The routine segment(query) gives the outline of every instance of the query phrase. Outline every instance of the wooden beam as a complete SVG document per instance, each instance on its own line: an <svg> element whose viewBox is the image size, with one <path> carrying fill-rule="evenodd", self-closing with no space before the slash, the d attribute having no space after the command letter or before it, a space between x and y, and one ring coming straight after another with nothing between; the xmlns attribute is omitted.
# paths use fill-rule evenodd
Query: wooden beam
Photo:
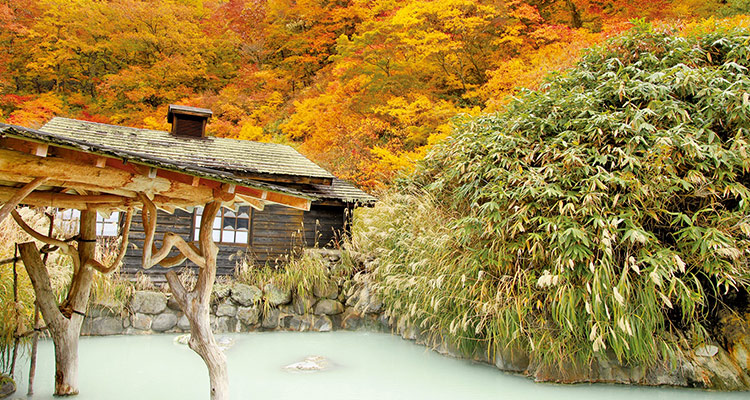
<svg viewBox="0 0 750 400"><path fill-rule="evenodd" d="M89 209L91 204L100 204L108 207L119 206L125 206L134 201L124 197L113 195L74 195L52 192L43 192L37 191L27 195L18 203L39 207L50 207L74 209L84 210ZM0 202L10 201L23 190L14 188L0 187Z"/></svg>
<svg viewBox="0 0 750 400"><path fill-rule="evenodd" d="M34 154L37 156L42 157L46 157L48 152L49 145L45 143L38 143L36 147Z"/></svg>
<svg viewBox="0 0 750 400"><path fill-rule="evenodd" d="M264 209L265 203L261 200L251 197L238 194L237 197L239 199L243 202L248 204L253 208L259 211L263 211Z"/></svg>
<svg viewBox="0 0 750 400"><path fill-rule="evenodd" d="M14 193L6 199L4 199L4 204L0 210L0 223L15 209L18 204L43 183L46 181L46 177L38 177L27 184L19 190L14 191Z"/></svg>
<svg viewBox="0 0 750 400"><path fill-rule="evenodd" d="M332 185L332 178L327 178L304 176L277 174L246 174L237 175L243 179L249 179L273 183L311 184L317 184L329 186Z"/></svg>
<svg viewBox="0 0 750 400"><path fill-rule="evenodd" d="M187 184L176 182L160 177L151 178L135 173L131 173L115 168L96 168L95 166L73 160L54 157L40 158L10 150L0 149L0 179L2 175L11 176L27 176L32 178L45 177L55 181L68 182L72 185L81 186L95 186L105 193L111 190L125 190L133 192L160 194L166 197L189 200L194 204L204 203L213 199L213 190L205 187L193 187Z"/></svg>

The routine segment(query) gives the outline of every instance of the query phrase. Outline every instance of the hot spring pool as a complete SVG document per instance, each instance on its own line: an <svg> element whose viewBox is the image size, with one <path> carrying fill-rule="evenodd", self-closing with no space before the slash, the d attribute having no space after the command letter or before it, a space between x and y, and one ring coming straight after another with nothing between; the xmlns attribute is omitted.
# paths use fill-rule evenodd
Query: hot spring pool
<svg viewBox="0 0 750 400"><path fill-rule="evenodd" d="M227 350L232 398L272 400L280 399L333 400L402 399L415 400L464 399L575 400L594 399L598 400L673 399L677 396L681 399L747 399L748 393L726 393L684 389L655 388L603 385L576 385L570 386L535 383L528 379L502 373L493 367L445 357L398 337L379 333L348 332L312 333L273 332L226 335L236 339L234 346ZM175 335L125 336L82 338L80 345L80 395L74 398L79 400L154 399L189 399L204 400L208 398L208 376L202 360L186 346L172 343ZM54 355L51 341L40 342L34 400L52 399L54 366ZM291 373L281 368L311 355L324 356L336 365L330 370L311 373ZM10 399L26 399L28 363L26 358L17 369L18 390Z"/></svg>

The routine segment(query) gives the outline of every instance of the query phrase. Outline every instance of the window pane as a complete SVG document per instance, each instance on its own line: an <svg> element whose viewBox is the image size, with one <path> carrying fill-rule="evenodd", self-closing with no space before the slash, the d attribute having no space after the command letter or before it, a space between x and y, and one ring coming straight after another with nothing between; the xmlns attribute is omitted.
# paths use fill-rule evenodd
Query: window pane
<svg viewBox="0 0 750 400"><path fill-rule="evenodd" d="M225 210L224 213L225 218L228 217L235 217L235 215L234 211L230 210Z"/></svg>
<svg viewBox="0 0 750 400"><path fill-rule="evenodd" d="M102 225L102 232L99 234L102 236L115 236L118 234L117 229L117 225L115 224L107 223Z"/></svg>
<svg viewBox="0 0 750 400"><path fill-rule="evenodd" d="M239 219L238 217L237 222L237 230L248 230L249 224L249 220L247 219Z"/></svg>
<svg viewBox="0 0 750 400"><path fill-rule="evenodd" d="M246 231L237 231L235 237L235 243L248 243L248 232Z"/></svg>
<svg viewBox="0 0 750 400"><path fill-rule="evenodd" d="M222 242L227 243L234 243L235 236L234 231L224 231L223 233Z"/></svg>
<svg viewBox="0 0 750 400"><path fill-rule="evenodd" d="M192 240L197 241L199 240L199 229L195 229L194 232L194 239Z"/></svg>
<svg viewBox="0 0 750 400"><path fill-rule="evenodd" d="M224 219L224 225L223 229L228 230L226 229L233 230L234 230L235 226L235 218L229 218L225 216Z"/></svg>
<svg viewBox="0 0 750 400"><path fill-rule="evenodd" d="M240 218L249 219L249 214L246 212L242 212L237 216Z"/></svg>
<svg viewBox="0 0 750 400"><path fill-rule="evenodd" d="M219 230L213 230L213 234L212 235L214 242L220 242L221 236L221 231Z"/></svg>
<svg viewBox="0 0 750 400"><path fill-rule="evenodd" d="M221 216L217 216L214 220L213 227L215 229L220 229L221 227Z"/></svg>
<svg viewBox="0 0 750 400"><path fill-rule="evenodd" d="M196 215L201 216L203 212L203 208L201 207L196 207L195 210Z"/></svg>

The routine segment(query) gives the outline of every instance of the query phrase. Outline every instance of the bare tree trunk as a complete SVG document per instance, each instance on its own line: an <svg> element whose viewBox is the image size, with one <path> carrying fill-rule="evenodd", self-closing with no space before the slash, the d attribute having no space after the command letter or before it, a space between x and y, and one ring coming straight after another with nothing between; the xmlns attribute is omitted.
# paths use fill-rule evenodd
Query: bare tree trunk
<svg viewBox="0 0 750 400"><path fill-rule="evenodd" d="M78 344L80 332L88 302L93 275L89 260L93 260L96 243L95 231L96 215L95 211L82 211L80 218L80 237L78 249L80 256L80 265L74 272L70 290L67 299L58 307L51 287L48 273L35 243L30 242L19 244L19 250L32 283L42 315L49 328L55 347L56 372L55 377L55 396L61 396L78 394Z"/></svg>
<svg viewBox="0 0 750 400"><path fill-rule="evenodd" d="M211 330L209 312L211 292L215 281L216 271L216 260L218 248L214 243L212 237L212 224L221 204L221 201L214 201L205 206L202 218L199 236L201 253L204 265L200 270L197 282L192 290L187 291L182 284L174 271L169 271L166 276L173 294L189 322L191 327L191 336L189 345L204 361L208 369L210 381L210 400L229 400L229 382L225 355L218 346ZM155 224L155 219L150 222Z"/></svg>
<svg viewBox="0 0 750 400"><path fill-rule="evenodd" d="M61 332L56 332L52 334L55 347L55 395L58 396L78 394L78 345L79 333L72 329L66 329Z"/></svg>

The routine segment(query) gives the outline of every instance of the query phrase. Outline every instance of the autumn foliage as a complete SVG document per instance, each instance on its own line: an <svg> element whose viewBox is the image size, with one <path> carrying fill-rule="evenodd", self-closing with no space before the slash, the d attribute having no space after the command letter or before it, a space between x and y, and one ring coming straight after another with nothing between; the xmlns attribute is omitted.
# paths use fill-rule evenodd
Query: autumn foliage
<svg viewBox="0 0 750 400"><path fill-rule="evenodd" d="M582 49L629 28L632 17L673 21L744 12L739 1L517 0L402 0L166 0L157 2L141 0L0 0L0 121L37 128L54 115L166 130L166 106L172 102L210 108L216 113L208 131L215 136L290 143L324 167L369 189L388 183L398 170L406 169L451 132L451 119L458 114L476 114L501 110L521 87L535 89L547 72L572 66L580 57Z"/></svg>

